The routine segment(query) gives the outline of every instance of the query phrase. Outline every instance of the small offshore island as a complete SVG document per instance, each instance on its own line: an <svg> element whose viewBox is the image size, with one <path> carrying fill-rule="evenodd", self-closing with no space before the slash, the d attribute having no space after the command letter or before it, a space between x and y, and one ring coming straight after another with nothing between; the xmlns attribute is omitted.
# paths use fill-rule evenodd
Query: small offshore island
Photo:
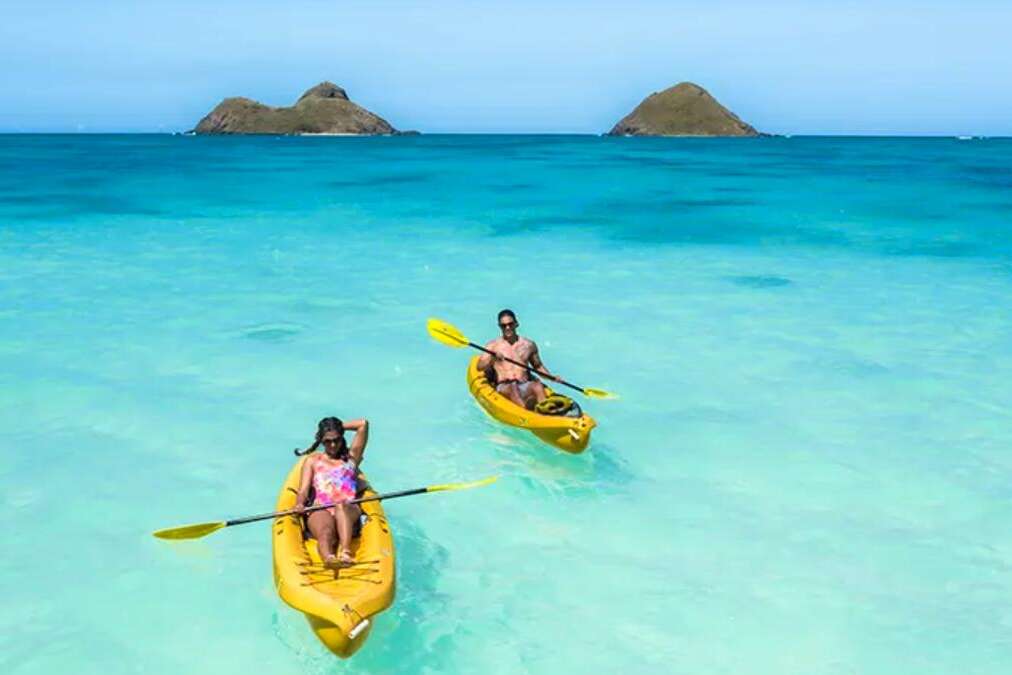
<svg viewBox="0 0 1012 675"><path fill-rule="evenodd" d="M642 101L632 112L617 123L607 135L614 136L708 136L754 137L761 135L756 129L743 121L713 98L705 89L691 82L682 82L661 92L655 92Z"/></svg>
<svg viewBox="0 0 1012 675"><path fill-rule="evenodd" d="M291 107L273 107L245 97L226 97L188 133L201 134L328 135L343 136L390 135L415 135L417 131L399 131L383 118L351 101L344 89L328 81L324 81L306 91ZM654 93L646 98L629 114L620 120L606 135L614 136L751 137L763 135L718 102L702 86L689 82L682 82L663 91Z"/></svg>
<svg viewBox="0 0 1012 675"><path fill-rule="evenodd" d="M201 120L192 131L197 134L350 135L390 135L409 134L417 132L400 132L381 117L350 101L344 89L328 81L324 81L306 91L292 107L271 107L254 100L243 97L226 98Z"/></svg>

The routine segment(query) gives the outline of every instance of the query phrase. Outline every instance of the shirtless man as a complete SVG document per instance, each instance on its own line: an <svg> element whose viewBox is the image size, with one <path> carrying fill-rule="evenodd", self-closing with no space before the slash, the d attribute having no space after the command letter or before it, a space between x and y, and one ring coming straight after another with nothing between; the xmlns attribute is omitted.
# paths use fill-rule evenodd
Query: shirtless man
<svg viewBox="0 0 1012 675"><path fill-rule="evenodd" d="M480 370L485 370L492 366L497 374L496 390L521 407L531 409L546 398L545 388L539 380L532 378L528 370L503 360L503 356L529 365L540 374L549 379L559 381L558 377L550 373L541 360L537 346L532 340L518 335L517 330L519 325L513 310L505 309L498 313L498 323L502 333L501 337L486 344L486 348L495 354L484 354L480 357L477 365Z"/></svg>

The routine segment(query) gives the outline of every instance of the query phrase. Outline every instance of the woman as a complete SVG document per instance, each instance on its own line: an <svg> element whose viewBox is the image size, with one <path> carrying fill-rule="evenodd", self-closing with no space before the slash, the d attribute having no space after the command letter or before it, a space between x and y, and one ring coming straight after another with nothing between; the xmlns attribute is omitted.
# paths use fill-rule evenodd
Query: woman
<svg viewBox="0 0 1012 675"><path fill-rule="evenodd" d="M301 454L313 454L322 443L325 452L310 456L304 462L296 505L299 510L305 509L311 487L315 492L313 505L326 505L334 507L311 512L308 516L308 529L317 540L319 554L325 566L334 567L355 562L350 547L355 525L361 516L360 505L347 503L357 497L358 471L368 439L368 422L364 418L344 423L336 417L326 417L319 422L315 442ZM344 438L345 430L356 432L350 447ZM335 556L335 544L340 547Z"/></svg>

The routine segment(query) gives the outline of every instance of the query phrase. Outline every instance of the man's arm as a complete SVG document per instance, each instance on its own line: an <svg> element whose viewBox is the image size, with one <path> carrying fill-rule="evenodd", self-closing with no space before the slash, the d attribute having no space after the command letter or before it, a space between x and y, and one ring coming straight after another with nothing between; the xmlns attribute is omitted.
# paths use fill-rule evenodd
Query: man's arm
<svg viewBox="0 0 1012 675"><path fill-rule="evenodd" d="M532 342L532 351L528 360L532 368L540 374L553 381L559 381L558 377L550 373L549 371L542 361L536 344Z"/></svg>
<svg viewBox="0 0 1012 675"><path fill-rule="evenodd" d="M478 370L483 371L488 369L492 364L495 358L492 354L482 353L478 360L477 366ZM486 344L485 347L491 351L494 351L495 341Z"/></svg>

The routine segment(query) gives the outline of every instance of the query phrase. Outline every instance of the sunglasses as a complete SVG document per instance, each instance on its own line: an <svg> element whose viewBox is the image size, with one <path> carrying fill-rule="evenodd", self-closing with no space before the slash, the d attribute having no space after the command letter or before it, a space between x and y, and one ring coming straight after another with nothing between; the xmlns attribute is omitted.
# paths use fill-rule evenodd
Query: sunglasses
<svg viewBox="0 0 1012 675"><path fill-rule="evenodd" d="M328 446L340 444L343 439L341 438L336 438L334 439L321 439L321 443Z"/></svg>
<svg viewBox="0 0 1012 675"><path fill-rule="evenodd" d="M509 321L511 322L500 323L499 326L501 329L514 328L518 325L517 322Z"/></svg>

